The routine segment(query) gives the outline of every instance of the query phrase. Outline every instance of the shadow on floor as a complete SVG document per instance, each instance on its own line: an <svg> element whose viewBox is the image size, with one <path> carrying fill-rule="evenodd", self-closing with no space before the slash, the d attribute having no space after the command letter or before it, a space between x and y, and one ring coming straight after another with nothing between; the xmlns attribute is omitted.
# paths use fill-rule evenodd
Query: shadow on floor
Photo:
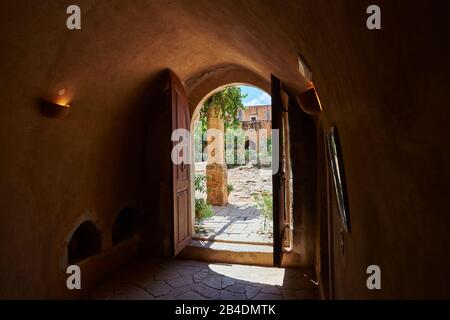
<svg viewBox="0 0 450 320"><path fill-rule="evenodd" d="M264 243L268 244L272 243L272 222L264 219L260 211L254 206L238 206L230 204L229 205L220 207L218 206L213 207L214 213L212 217L196 222L195 237L199 237L210 240L232 241L254 243Z"/></svg>

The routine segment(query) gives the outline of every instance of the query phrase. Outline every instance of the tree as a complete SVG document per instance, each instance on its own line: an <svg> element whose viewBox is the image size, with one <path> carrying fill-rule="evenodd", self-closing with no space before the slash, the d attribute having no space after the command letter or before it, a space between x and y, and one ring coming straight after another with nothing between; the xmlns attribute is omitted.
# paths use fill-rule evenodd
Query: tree
<svg viewBox="0 0 450 320"><path fill-rule="evenodd" d="M233 128L234 129L238 128L239 124L238 116L239 112L245 108L242 101L248 96L246 94L242 94L240 87L234 86L230 86L216 93L208 99L202 108L200 114L200 119L202 122L203 131L207 130L206 129L207 123L207 111L209 107L213 105L218 107L220 110L220 115L224 122L225 126L225 130L229 128Z"/></svg>

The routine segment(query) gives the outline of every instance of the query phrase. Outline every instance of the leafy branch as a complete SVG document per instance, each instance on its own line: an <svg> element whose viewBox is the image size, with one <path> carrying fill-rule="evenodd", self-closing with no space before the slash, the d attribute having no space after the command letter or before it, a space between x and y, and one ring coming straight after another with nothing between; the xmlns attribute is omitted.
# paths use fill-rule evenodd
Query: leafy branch
<svg viewBox="0 0 450 320"><path fill-rule="evenodd" d="M243 101L247 96L247 94L242 94L240 87L234 86L230 86L216 93L208 99L202 108L200 112L200 119L202 122L202 131L206 131L207 125L207 113L208 109L212 106L219 108L220 117L224 120L225 130L229 128L233 128L235 129L239 127L239 121L238 116L240 111L245 109Z"/></svg>

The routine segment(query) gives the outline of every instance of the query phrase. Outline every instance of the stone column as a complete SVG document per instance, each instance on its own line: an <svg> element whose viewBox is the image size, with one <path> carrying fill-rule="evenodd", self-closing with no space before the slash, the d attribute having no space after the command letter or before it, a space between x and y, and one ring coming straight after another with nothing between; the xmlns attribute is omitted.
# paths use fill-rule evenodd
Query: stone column
<svg viewBox="0 0 450 320"><path fill-rule="evenodd" d="M208 130L207 135L207 146L208 156L206 169L207 183L206 181L207 189L207 202L212 205L217 206L225 206L228 202L227 177L227 169L225 161L224 144L224 122L220 115L220 109L215 106L209 106L207 114L207 126Z"/></svg>

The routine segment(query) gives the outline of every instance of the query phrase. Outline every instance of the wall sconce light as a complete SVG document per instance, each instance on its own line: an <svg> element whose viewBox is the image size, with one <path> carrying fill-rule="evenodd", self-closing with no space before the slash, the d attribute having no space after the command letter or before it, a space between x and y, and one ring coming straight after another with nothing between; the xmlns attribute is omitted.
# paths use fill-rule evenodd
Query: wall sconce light
<svg viewBox="0 0 450 320"><path fill-rule="evenodd" d="M299 71L302 76L308 81L312 81L312 73L311 69L305 59L300 53L298 56L298 61Z"/></svg>
<svg viewBox="0 0 450 320"><path fill-rule="evenodd" d="M321 113L322 109L321 105L320 100L314 86L312 86L309 88L304 92L298 96L297 95L297 100L302 110L306 113L312 115L317 115Z"/></svg>
<svg viewBox="0 0 450 320"><path fill-rule="evenodd" d="M55 118L55 119L64 117L68 114L70 110L70 106L67 98L63 98L66 92L64 88L58 91L58 96L55 100L55 102L42 98L39 99L39 105L41 113L46 116L50 118Z"/></svg>

